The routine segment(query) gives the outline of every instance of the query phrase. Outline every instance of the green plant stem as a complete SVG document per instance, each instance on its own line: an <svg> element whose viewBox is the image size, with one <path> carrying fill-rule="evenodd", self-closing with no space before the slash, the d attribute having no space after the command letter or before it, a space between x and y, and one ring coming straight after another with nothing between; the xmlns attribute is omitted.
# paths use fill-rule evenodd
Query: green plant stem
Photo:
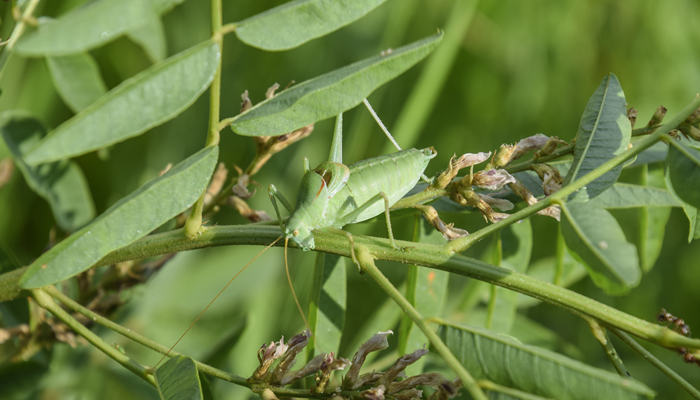
<svg viewBox="0 0 700 400"><path fill-rule="evenodd" d="M223 53L222 14L222 0L211 0L211 25L212 39L217 45L220 52L220 56L217 63L217 68L209 90L210 95L209 114L208 132L205 146L218 146L220 139L220 131L219 127L220 109L221 73ZM206 189L192 207L192 210L185 223L185 236L189 238L193 238L200 234L202 227L202 216Z"/></svg>
<svg viewBox="0 0 700 400"><path fill-rule="evenodd" d="M670 121L664 124L651 134L637 142L632 148L605 162L585 175L565 186L555 193L530 206L523 209L496 223L487 226L468 236L453 240L446 245L446 249L452 252L460 252L466 250L479 240L488 235L520 220L530 216L543 209L554 204L565 202L569 196L622 163L638 154L663 138L665 134L678 126L691 114L700 107L700 95L696 95L695 99Z"/></svg>
<svg viewBox="0 0 700 400"><path fill-rule="evenodd" d="M32 296L40 306L47 310L104 353L141 378L150 384L155 385L154 377L148 373L146 368L142 366L115 348L106 343L98 336L88 329L59 306L45 290L41 289L36 289L32 291Z"/></svg>
<svg viewBox="0 0 700 400"><path fill-rule="evenodd" d="M394 133L404 146L411 147L417 142L418 134L424 126L436 102L438 95L446 80L450 70L462 45L463 39L469 27L477 5L478 1L474 0L457 0L449 12L450 16L446 24L444 37L441 44L430 57L412 91L395 124ZM384 153L394 151L391 143L387 142L384 149Z"/></svg>
<svg viewBox="0 0 700 400"><path fill-rule="evenodd" d="M12 50L26 28L26 21L31 18L32 15L39 3L39 0L30 0L24 10L19 21L15 26L10 36L5 43L5 46L2 50L2 54L0 54L0 79L2 79L3 72L8 60L9 54Z"/></svg>
<svg viewBox="0 0 700 400"><path fill-rule="evenodd" d="M556 149L550 154L513 164L506 167L505 168L509 173L513 173L531 169L530 168L533 164L542 163L553 160L566 155L573 153L574 149L574 144L570 144L563 146Z"/></svg>
<svg viewBox="0 0 700 400"><path fill-rule="evenodd" d="M586 316L582 316L584 320L588 323L592 333L595 338L601 345L607 356L620 376L629 377L630 374L609 338L606 329L597 322L599 321Z"/></svg>
<svg viewBox="0 0 700 400"><path fill-rule="evenodd" d="M476 259L449 252L443 246L396 240L398 248L393 248L389 239L358 235L353 235L355 243L367 247L376 259L430 267L473 278L510 289L555 305L593 317L606 324L666 347L674 348L685 347L691 349L700 349L700 340L683 336L668 328L640 319L565 288L507 269L497 267ZM211 226L195 239L184 238L182 229L147 236L130 245L108 254L95 265L111 265L119 262L150 257L176 252L215 246L234 245L267 245L281 235L280 227L261 225L243 225L239 226ZM351 257L350 245L345 232L333 229L315 230L315 250L347 257ZM18 280L25 268L0 275L0 287L18 288Z"/></svg>
<svg viewBox="0 0 700 400"><path fill-rule="evenodd" d="M657 358L650 352L631 337L625 333L615 328L610 329L614 333L623 341L639 354L680 386L696 399L700 399L700 391L692 385L681 376Z"/></svg>
<svg viewBox="0 0 700 400"><path fill-rule="evenodd" d="M474 399L486 400L487 398L471 375L457 359L434 331L428 325L423 317L380 271L374 263L374 259L367 249L363 247L357 247L357 258L363 271L367 273L378 284L382 290L390 296L413 321L421 330L428 339L433 347L448 365L458 376L462 384Z"/></svg>
<svg viewBox="0 0 700 400"><path fill-rule="evenodd" d="M69 297L53 286L48 286L43 288L44 291L70 309L83 315L91 320L112 330L129 339L155 351L162 354L168 353L171 356L179 356L183 354L173 351L168 352L168 347L162 345L150 339L112 321L86 308ZM207 374L226 381L240 385L249 386L245 378L234 375L195 360L198 370Z"/></svg>

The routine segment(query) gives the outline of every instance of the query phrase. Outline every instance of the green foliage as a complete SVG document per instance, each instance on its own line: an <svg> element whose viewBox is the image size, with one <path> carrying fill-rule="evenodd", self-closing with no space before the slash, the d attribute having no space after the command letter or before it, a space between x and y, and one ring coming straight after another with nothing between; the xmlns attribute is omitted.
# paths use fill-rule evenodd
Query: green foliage
<svg viewBox="0 0 700 400"><path fill-rule="evenodd" d="M683 332L684 323L696 328L697 281L693 267L698 255L700 192L699 97L683 108L700 85L693 17L699 6L649 0L634 7L566 1L545 7L517 2L382 0L350 1L296 0L272 7L264 2L156 0L30 1L0 3L0 38L0 107L0 131L0 357L0 381L11 381L10 398L79 396L89 398L242 398L255 392L264 396L365 398L381 388L390 397L457 391L450 382L458 376L470 398L571 399L679 397L682 390L699 399L695 366L681 361L700 358L700 341ZM387 240L383 217L337 229L315 229L315 263L308 253L289 250L292 279L308 312L313 338L283 340L304 328L281 276L282 255L271 250L239 277L235 272L255 255L243 245L264 245L281 236L262 188L272 183L292 195L302 177L302 156L321 161L328 152L329 117L345 114L346 152L334 138L331 160L366 160L390 151L366 112L353 109L367 97L401 145L438 150L425 173L433 184L419 184L409 196L390 206L396 245ZM312 201L327 189L345 188L344 165L324 163ZM377 196L376 178L407 172L396 163L357 179L366 195ZM620 346L615 367L633 377L614 375L606 357L620 342L606 332L616 333L642 357ZM660 326L653 316L663 306L685 320ZM496 152L465 167L451 154ZM648 341L664 362L655 359L624 332ZM662 102L674 117L664 121L664 110L645 123ZM358 348L365 352L349 370L347 361ZM317 207L323 221L337 220L337 215ZM308 356L302 370L291 370L294 359ZM150 369L169 351L171 359L157 369ZM261 376L246 379L259 360ZM251 104L275 81L265 100ZM237 135L217 135L229 125ZM196 100L209 88L209 100Z"/></svg>

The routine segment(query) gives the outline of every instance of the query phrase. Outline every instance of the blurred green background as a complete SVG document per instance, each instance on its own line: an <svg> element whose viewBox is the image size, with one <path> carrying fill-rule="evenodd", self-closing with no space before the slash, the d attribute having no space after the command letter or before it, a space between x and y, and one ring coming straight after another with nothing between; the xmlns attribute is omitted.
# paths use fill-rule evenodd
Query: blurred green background
<svg viewBox="0 0 700 400"><path fill-rule="evenodd" d="M430 176L445 166L452 153L485 151L539 132L569 140L574 137L583 108L604 75L613 71L622 83L629 105L639 110L638 124L645 124L656 106L665 105L673 115L700 89L700 30L697 23L700 7L698 1L504 1L481 1L434 100L424 102L429 115L415 142L396 137L404 147L434 146L439 154L427 169ZM430 35L444 26L456 9L455 0L391 0L361 20L334 33L290 51L270 54L244 45L232 35L226 37L223 55L222 118L238 113L241 93L247 89L253 102L263 100L266 88L275 83L299 82L371 55ZM280 249L272 249L241 276L177 349L199 358L218 356L222 366L247 377L256 364L255 353L262 342L292 335L303 328L283 279ZM128 302L114 315L117 320L165 344L172 343L225 280L257 252L256 248L230 247L181 253L147 283L120 294ZM154 176L169 162L176 163L203 146L207 127L208 95L203 95L192 107L173 120L137 138L77 159L87 178L99 213ZM154 398L156 393L94 349L58 344L18 370L4 365L3 374L28 390L16 392L19 399L31 392L39 398ZM675 208L667 225L664 246L657 265L628 296L608 298L586 278L572 288L644 319L653 319L661 306L684 318L691 327L700 329L699 290L700 245L687 243L687 222L681 211ZM46 203L28 188L18 172L0 190L0 244L17 264L28 264L45 249L54 220ZM0 111L25 108L50 127L55 127L72 115L54 89L44 59L11 58L3 77ZM294 199L305 156L314 164L327 158L332 125L326 121L318 123L311 137L275 156L255 178L259 189L250 204L274 216L264 188L271 183ZM569 350L568 354L596 366L612 369L583 321L551 305L539 305L525 313L561 337L552 347ZM347 268L350 281L347 325L357 337L344 337L340 355L350 357L356 343L373 330L394 328L386 320L374 327L372 316L384 301L379 291L353 268ZM209 37L209 2L188 0L163 16L170 55ZM109 88L151 65L142 49L124 37L91 52ZM350 162L381 154L386 141L363 108L345 114L345 161ZM426 62L377 90L369 99L391 131ZM632 375L651 386L663 398L683 398L687 395L620 343L618 347ZM223 163L245 167L254 155L254 142L224 129L221 141ZM224 0L224 22L234 22L282 3L278 1ZM535 260L553 255L556 224L535 216ZM290 260L298 293L309 289L313 255L292 251ZM685 365L677 354L656 348L654 352L694 384L700 384L697 366ZM57 16L85 1L42 1L37 15ZM158 360L138 346L98 329L110 342L119 343L146 364ZM450 216L460 227L473 231L484 224L480 216ZM0 37L6 38L12 27L9 2L2 2ZM211 224L246 223L233 209L224 209ZM213 386L217 395L244 396L248 392L220 382ZM235 346L224 353L212 354L218 342L240 334ZM3 324L12 325L10 309L21 309L20 301L3 306ZM352 229L385 235L383 224L367 224ZM396 283L401 283L404 267L385 266ZM622 221L634 227L634 214L620 214ZM0 144L0 159L10 156L4 144ZM402 236L402 218L397 215L398 235ZM469 252L479 256L483 246ZM452 286L459 286L464 280L455 279Z"/></svg>

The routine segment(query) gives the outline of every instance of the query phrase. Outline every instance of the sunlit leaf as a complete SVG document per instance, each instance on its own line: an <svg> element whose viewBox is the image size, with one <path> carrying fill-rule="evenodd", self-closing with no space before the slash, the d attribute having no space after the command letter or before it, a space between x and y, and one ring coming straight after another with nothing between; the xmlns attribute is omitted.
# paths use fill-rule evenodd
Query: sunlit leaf
<svg viewBox="0 0 700 400"><path fill-rule="evenodd" d="M674 191L679 198L688 204L696 208L700 208L700 151L679 141L670 141L670 146L667 161L669 178Z"/></svg>
<svg viewBox="0 0 700 400"><path fill-rule="evenodd" d="M46 58L49 71L55 86L60 96L73 111L77 113L91 104L107 92L107 88L101 76L97 65L94 59L87 53L83 52L64 56L52 56Z"/></svg>
<svg viewBox="0 0 700 400"><path fill-rule="evenodd" d="M576 258L586 266L589 274L597 286L612 294L619 294L638 284L641 276L637 253L635 246L627 241L621 228L613 216L606 210L583 203L568 203L562 206L562 233L565 239L567 247L571 250Z"/></svg>
<svg viewBox="0 0 700 400"><path fill-rule="evenodd" d="M138 0L98 0L81 7L77 7L56 19L40 24L37 30L24 35L16 46L16 52L27 55L66 55L85 51L101 45L114 39L133 29L140 27L154 18L155 14L152 6L148 1Z"/></svg>
<svg viewBox="0 0 700 400"><path fill-rule="evenodd" d="M621 400L626 399L641 399L654 397L654 392L642 383L601 369L595 368L557 353L530 345L526 345L508 336L497 334L481 329L444 323L440 328L440 335L450 350L472 375L476 379L485 379L530 393L555 399L590 400L605 398Z"/></svg>
<svg viewBox="0 0 700 400"><path fill-rule="evenodd" d="M625 183L615 183L610 187L592 200L588 204L599 208L616 209L630 208L650 206L653 207L680 207L681 203L670 193L664 189Z"/></svg>
<svg viewBox="0 0 700 400"><path fill-rule="evenodd" d="M155 375L156 385L159 395L162 400L188 400L203 399L202 388L196 366L193 360L189 358L178 356L170 359L156 370Z"/></svg>
<svg viewBox="0 0 700 400"><path fill-rule="evenodd" d="M129 244L146 235L193 204L206 188L218 158L218 147L206 147L178 164L163 175L152 180L115 204L93 221L50 249L31 264L21 280L21 285L26 288L33 288L55 283L88 269L108 253Z"/></svg>
<svg viewBox="0 0 700 400"><path fill-rule="evenodd" d="M65 231L72 231L89 222L94 216L95 212L91 194L81 170L75 163L68 161L57 162L35 166L30 166L25 163L23 157L47 132L39 121L24 113L9 112L3 114L0 118L0 128L2 136L26 182L32 190L47 200L51 208L58 225Z"/></svg>
<svg viewBox="0 0 700 400"><path fill-rule="evenodd" d="M626 114L626 103L623 91L615 75L609 73L589 100L582 116L576 137L572 166L565 179L565 184L573 181L585 175L613 157L625 151L630 143L631 133L631 125ZM579 201L593 198L616 182L623 166L617 166L589 184L574 195Z"/></svg>
<svg viewBox="0 0 700 400"><path fill-rule="evenodd" d="M291 49L313 39L320 37L338 29L362 17L384 2L386 0L297 0L287 2L281 5L246 19L237 23L235 32L239 39L249 45L271 51Z"/></svg>
<svg viewBox="0 0 700 400"><path fill-rule="evenodd" d="M142 72L113 89L76 115L56 128L27 155L27 163L34 164L68 158L101 148L141 134L149 129L173 118L193 103L200 94L209 86L216 69L220 53L217 44L207 41L182 52Z"/></svg>
<svg viewBox="0 0 700 400"><path fill-rule="evenodd" d="M317 253L312 290L311 301L309 307L309 321L315 340L308 347L313 356L320 353L338 352L345 323L347 288L345 265L345 259L336 255Z"/></svg>
<svg viewBox="0 0 700 400"><path fill-rule="evenodd" d="M230 127L238 134L249 136L269 136L283 134L307 125L336 115L357 105L378 87L397 76L425 57L436 47L442 37L441 33L395 50L388 54L378 55L322 75L298 84L268 100L261 102L247 111L234 117Z"/></svg>

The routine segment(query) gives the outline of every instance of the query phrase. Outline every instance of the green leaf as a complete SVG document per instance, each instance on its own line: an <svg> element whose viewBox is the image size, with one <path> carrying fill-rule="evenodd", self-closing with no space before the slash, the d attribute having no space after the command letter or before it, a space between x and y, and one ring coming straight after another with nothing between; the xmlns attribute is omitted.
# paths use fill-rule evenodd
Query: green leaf
<svg viewBox="0 0 700 400"><path fill-rule="evenodd" d="M107 88L101 76L97 65L94 59L88 53L83 52L64 56L52 56L46 58L48 68L55 86L60 96L71 109L76 113L90 105L107 92Z"/></svg>
<svg viewBox="0 0 700 400"><path fill-rule="evenodd" d="M667 162L669 178L675 192L681 200L696 208L700 208L700 151L675 140L671 140L668 155Z"/></svg>
<svg viewBox="0 0 700 400"><path fill-rule="evenodd" d="M154 15L152 20L128 32L127 35L132 41L141 46L150 59L154 62L162 61L166 57L167 49L164 27L163 26L160 17Z"/></svg>
<svg viewBox="0 0 700 400"><path fill-rule="evenodd" d="M446 302L449 272L412 265L408 269L405 293L407 299L421 315L427 318L441 316ZM425 335L413 322L408 316L403 315L401 321L398 340L398 349L401 354L407 354L423 347L430 342ZM445 240L439 232L435 229L418 213L414 218L414 225L413 240L421 243L444 244ZM422 358L407 367L406 371L409 376L423 372L423 368L426 359Z"/></svg>
<svg viewBox="0 0 700 400"><path fill-rule="evenodd" d="M270 51L286 50L299 46L308 41L325 35L353 22L365 15L384 2L386 0L298 0L288 2L246 19L237 23L235 32L240 40L251 46Z"/></svg>
<svg viewBox="0 0 700 400"><path fill-rule="evenodd" d="M26 55L66 55L85 51L97 47L114 39L131 30L139 27L151 20L154 16L153 8L149 2L141 0L99 0L81 7L77 7L56 19L40 24L37 30L24 35L17 44L16 52Z"/></svg>
<svg viewBox="0 0 700 400"><path fill-rule="evenodd" d="M561 228L567 246L578 260L584 264L595 284L611 294L619 294L638 284L641 276L637 253L635 246L627 241L621 228L613 216L606 210L583 203L568 203L561 206L563 215Z"/></svg>
<svg viewBox="0 0 700 400"><path fill-rule="evenodd" d="M523 344L508 336L496 334L482 329L452 325L444 322L440 329L440 336L451 351L472 375L476 379L487 379L502 385L519 389L530 393L557 399L614 399L618 400L652 398L655 393L641 382L584 364L578 361L538 347Z"/></svg>
<svg viewBox="0 0 700 400"><path fill-rule="evenodd" d="M220 55L218 47L214 42L206 41L153 66L130 79L125 81L69 120L59 126L33 149L27 156L27 163L35 164L62 159L79 155L125 140L173 118L193 103L200 94L208 87L214 76Z"/></svg>
<svg viewBox="0 0 700 400"><path fill-rule="evenodd" d="M315 340L308 347L309 355L312 357L320 353L338 352L345 323L347 289L345 259L336 255L317 253L312 290L311 301L309 307L309 321Z"/></svg>
<svg viewBox="0 0 700 400"><path fill-rule="evenodd" d="M651 206L656 207L680 207L681 203L670 193L664 189L625 183L615 183L610 187L592 200L588 204L599 208L614 209L619 209Z"/></svg>
<svg viewBox="0 0 700 400"><path fill-rule="evenodd" d="M169 11L176 6L182 3L185 0L149 0L157 14L163 14Z"/></svg>
<svg viewBox="0 0 700 400"><path fill-rule="evenodd" d="M681 204L683 211L687 218L689 227L688 234L688 243L692 242L692 241L696 235L698 228L697 224L699 215L698 209L688 204L679 198L671 182L670 175L670 169L666 167L664 176L665 180L665 186L669 193L676 197Z"/></svg>
<svg viewBox="0 0 700 400"><path fill-rule="evenodd" d="M218 154L218 147L207 147L184 160L163 175L152 180L115 204L93 221L52 248L33 262L20 280L20 284L25 288L35 288L61 281L89 268L110 252L129 244L144 236L192 205L206 188L217 160Z"/></svg>
<svg viewBox="0 0 700 400"><path fill-rule="evenodd" d="M234 117L231 126L235 133L248 136L268 136L284 134L304 126L336 115L357 105L375 89L403 72L422 59L434 49L442 38L442 32L430 37L395 50L388 54L375 56L322 75L304 82L280 93L274 97L258 104L247 111Z"/></svg>
<svg viewBox="0 0 700 400"><path fill-rule="evenodd" d="M156 385L159 396L162 400L182 400L203 399L202 389L196 365L192 359L181 356L170 358L165 364L164 364L156 370L155 375Z"/></svg>
<svg viewBox="0 0 700 400"><path fill-rule="evenodd" d="M626 103L623 91L615 75L610 73L603 80L598 88L589 100L582 116L576 137L572 166L565 180L565 185L585 175L613 157L625 151L630 143L631 133L631 125L626 115ZM617 166L589 184L572 196L578 199L585 200L593 198L616 182L623 166Z"/></svg>
<svg viewBox="0 0 700 400"><path fill-rule="evenodd" d="M638 247L640 259L640 265L643 271L647 272L653 267L661 252L667 223L671 213L671 209L667 207L642 207L639 211L639 243ZM657 168L650 171L647 165L644 165L641 170L641 179L642 183L651 187L665 187L663 168ZM677 201L679 206L682 206L682 202L678 200L674 194L666 191L667 194Z"/></svg>
<svg viewBox="0 0 700 400"><path fill-rule="evenodd" d="M95 212L92 198L83 174L77 164L67 161L57 162L35 166L30 166L26 164L23 158L27 151L33 147L47 133L39 121L25 113L7 112L0 117L0 129L2 136L26 182L32 190L48 201L58 225L65 231L72 231L89 222L94 216Z"/></svg>

